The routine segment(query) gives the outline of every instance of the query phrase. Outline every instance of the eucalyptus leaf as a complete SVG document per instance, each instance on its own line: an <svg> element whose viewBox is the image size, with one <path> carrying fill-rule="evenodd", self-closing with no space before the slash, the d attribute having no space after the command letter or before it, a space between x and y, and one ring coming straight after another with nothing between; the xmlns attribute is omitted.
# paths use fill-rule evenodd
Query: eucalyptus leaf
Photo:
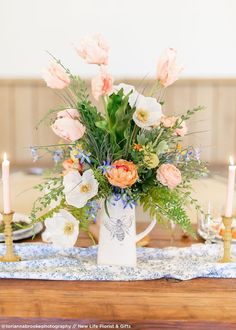
<svg viewBox="0 0 236 330"><path fill-rule="evenodd" d="M167 142L163 140L164 141L162 141L158 144L156 149L157 155L159 155L166 152L168 150L168 146Z"/></svg>
<svg viewBox="0 0 236 330"><path fill-rule="evenodd" d="M148 142L148 138L147 140L145 133L143 132L142 132L137 136L137 142L142 145L144 145Z"/></svg>

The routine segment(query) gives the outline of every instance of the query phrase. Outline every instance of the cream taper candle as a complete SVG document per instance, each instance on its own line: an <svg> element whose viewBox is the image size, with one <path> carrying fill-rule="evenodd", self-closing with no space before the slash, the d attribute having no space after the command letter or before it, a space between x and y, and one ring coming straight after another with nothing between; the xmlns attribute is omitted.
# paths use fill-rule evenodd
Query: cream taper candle
<svg viewBox="0 0 236 330"><path fill-rule="evenodd" d="M5 152L2 164L2 173L3 191L3 210L5 214L7 214L11 213L10 198L10 175L9 171L10 167L10 163L8 159L7 160L7 155Z"/></svg>
<svg viewBox="0 0 236 330"><path fill-rule="evenodd" d="M225 217L230 217L232 216L233 208L234 193L235 181L235 173L236 167L234 164L233 158L230 155L230 164L228 170L228 180L227 195L225 209Z"/></svg>

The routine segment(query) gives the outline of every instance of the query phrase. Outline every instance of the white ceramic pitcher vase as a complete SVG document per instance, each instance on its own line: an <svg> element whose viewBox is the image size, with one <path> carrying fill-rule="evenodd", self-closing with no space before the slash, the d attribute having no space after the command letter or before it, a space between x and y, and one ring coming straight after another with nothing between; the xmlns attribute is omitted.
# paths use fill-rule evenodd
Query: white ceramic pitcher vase
<svg viewBox="0 0 236 330"><path fill-rule="evenodd" d="M120 200L115 202L111 202L107 201L107 213L103 201L99 215L100 229L97 261L98 265L114 265L135 267L137 263L136 242L140 240L150 232L156 224L156 220L153 220L145 230L137 235L136 234L135 207L132 208L128 206L124 208L123 204Z"/></svg>

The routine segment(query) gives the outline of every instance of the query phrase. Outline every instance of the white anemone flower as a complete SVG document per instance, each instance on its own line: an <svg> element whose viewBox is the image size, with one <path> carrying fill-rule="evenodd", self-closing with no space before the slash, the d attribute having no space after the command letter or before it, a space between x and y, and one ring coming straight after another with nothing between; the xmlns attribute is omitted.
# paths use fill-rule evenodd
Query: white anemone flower
<svg viewBox="0 0 236 330"><path fill-rule="evenodd" d="M122 89L123 89L124 93L124 95L128 95L130 92L129 99L129 104L131 108L135 107L138 99L141 94L139 94L136 90L134 86L123 83L121 83L118 85L113 86L113 88L112 92L117 92Z"/></svg>
<svg viewBox="0 0 236 330"><path fill-rule="evenodd" d="M95 179L93 171L90 169L85 171L82 176L78 171L70 171L65 175L63 180L64 190L65 197L68 204L78 208L84 207L88 201L92 198L97 195L99 182Z"/></svg>
<svg viewBox="0 0 236 330"><path fill-rule="evenodd" d="M151 126L157 126L160 122L161 117L163 116L162 112L162 108L160 103L158 103L156 99L152 97L146 97L142 95L140 95L137 101L136 105L136 109L133 115L133 119L137 126L141 128L150 129Z"/></svg>
<svg viewBox="0 0 236 330"><path fill-rule="evenodd" d="M42 234L42 239L44 242L51 243L55 246L61 248L66 248L73 247L77 240L79 233L79 223L70 213L65 210L61 210L51 218L46 218L45 223L46 230Z"/></svg>

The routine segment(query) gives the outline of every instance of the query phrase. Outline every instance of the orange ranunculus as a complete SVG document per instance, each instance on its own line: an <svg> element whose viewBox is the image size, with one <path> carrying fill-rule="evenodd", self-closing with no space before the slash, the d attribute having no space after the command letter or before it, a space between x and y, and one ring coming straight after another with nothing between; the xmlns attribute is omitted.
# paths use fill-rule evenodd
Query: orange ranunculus
<svg viewBox="0 0 236 330"><path fill-rule="evenodd" d="M77 169L79 173L83 172L83 164L82 164L78 161L79 162L74 162L73 160L69 158L64 161L62 165L63 165L64 171L63 170L63 175L66 175L69 171Z"/></svg>
<svg viewBox="0 0 236 330"><path fill-rule="evenodd" d="M132 162L121 159L112 163L112 167L106 174L109 183L115 186L122 188L126 188L133 185L137 180L138 178L138 174L136 165Z"/></svg>

